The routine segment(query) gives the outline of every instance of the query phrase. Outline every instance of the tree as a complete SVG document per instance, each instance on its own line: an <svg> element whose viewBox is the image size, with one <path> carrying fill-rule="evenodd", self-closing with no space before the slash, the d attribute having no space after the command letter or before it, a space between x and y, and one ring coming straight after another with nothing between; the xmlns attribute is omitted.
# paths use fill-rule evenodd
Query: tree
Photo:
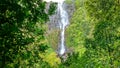
<svg viewBox="0 0 120 68"><path fill-rule="evenodd" d="M32 67L41 66L41 67L47 65L46 67L49 67L48 63L44 62L43 63L43 59L38 55L46 52L44 51L49 48L47 44L47 42L44 42L45 40L44 34L45 30L44 26L43 28L44 23L48 20L48 14L44 12L45 8L45 4L47 4L41 0L6 0L1 0L0 5L0 56L0 67L4 68L5 67L13 67L11 68L18 67L27 67L34 66ZM53 10L50 12L53 13ZM40 64L42 65L37 65Z"/></svg>
<svg viewBox="0 0 120 68"><path fill-rule="evenodd" d="M79 52L81 54L79 57L80 62L76 63L77 64L84 68L84 67L95 68L103 68L103 66L106 68L115 68L120 66L119 61L120 61L118 57L120 54L118 54L120 47L119 48L120 41L119 36L120 38L120 31L119 33L120 25L120 15L119 17L120 11L120 4L118 0L87 0L83 1L79 0L80 1L76 0L76 3L78 2L81 4L76 4L76 8L77 9L74 14L71 20L71 24L69 28L68 26L67 33L67 45L75 48L75 51Z"/></svg>

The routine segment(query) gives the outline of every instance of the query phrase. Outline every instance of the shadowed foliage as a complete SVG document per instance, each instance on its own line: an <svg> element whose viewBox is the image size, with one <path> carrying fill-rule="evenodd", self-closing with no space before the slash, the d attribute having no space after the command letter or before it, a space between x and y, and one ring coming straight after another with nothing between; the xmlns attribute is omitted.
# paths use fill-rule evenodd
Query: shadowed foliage
<svg viewBox="0 0 120 68"><path fill-rule="evenodd" d="M45 39L44 35L45 29L43 26L46 21L48 21L48 14L46 14L44 10L45 10L45 5L46 3L41 0L1 0L0 5L0 67L3 68L16 68L20 67L24 68L29 67L49 67L48 63L44 62L42 58L39 55L41 51L41 53L45 53L45 49L46 50L49 48L46 41L44 43ZM52 13L53 13L55 9L50 9L53 11L48 11Z"/></svg>

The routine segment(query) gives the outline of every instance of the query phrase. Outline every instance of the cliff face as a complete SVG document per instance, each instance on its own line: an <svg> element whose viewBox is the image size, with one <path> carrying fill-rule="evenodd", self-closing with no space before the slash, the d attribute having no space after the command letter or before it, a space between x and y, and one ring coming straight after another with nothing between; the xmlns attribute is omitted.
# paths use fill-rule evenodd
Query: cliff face
<svg viewBox="0 0 120 68"><path fill-rule="evenodd" d="M57 11L58 11L56 7L55 13L53 15L49 16L49 20L50 19L47 23L49 28L49 31L56 29L59 29L60 15ZM74 3L69 3L71 4L64 3L65 8L64 6L64 8L67 12L69 17L69 21L71 17L72 16L75 9ZM52 5L52 2L48 2L46 5L46 13L48 10L51 3ZM57 8L57 3L56 6Z"/></svg>
<svg viewBox="0 0 120 68"><path fill-rule="evenodd" d="M47 23L47 29L48 27L47 32L47 37L51 46L52 46L54 50L57 50L60 40L60 14L56 11L58 11L56 7L55 13L53 15L49 16L49 21ZM74 3L69 3L71 4L66 3L62 4L66 7L63 8L67 11L69 17L69 21L70 20L72 16L75 9ZM46 10L44 11L48 12L50 5L51 3L52 5L52 2L48 2L46 5ZM57 8L57 3L56 6Z"/></svg>
<svg viewBox="0 0 120 68"><path fill-rule="evenodd" d="M69 21L70 20L75 10L75 5L74 0L70 1L73 3L65 3L65 8L68 13L69 17Z"/></svg>

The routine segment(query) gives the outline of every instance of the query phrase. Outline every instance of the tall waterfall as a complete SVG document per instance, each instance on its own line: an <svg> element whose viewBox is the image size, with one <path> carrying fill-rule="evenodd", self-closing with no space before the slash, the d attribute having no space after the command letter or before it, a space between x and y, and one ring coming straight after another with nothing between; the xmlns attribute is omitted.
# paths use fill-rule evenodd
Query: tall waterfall
<svg viewBox="0 0 120 68"><path fill-rule="evenodd" d="M60 34L60 43L58 47L57 53L61 56L66 52L65 41L65 29L68 24L69 24L68 15L67 11L65 9L64 1L66 0L43 0L47 2L52 2L50 1L58 3L57 4L57 12L56 13L58 17L58 19L57 19L59 24L60 30L61 31Z"/></svg>
<svg viewBox="0 0 120 68"><path fill-rule="evenodd" d="M69 24L68 15L65 9L63 4L64 2L65 1L59 2L58 3L58 12L60 15L60 25L61 35L60 39L61 37L60 42L58 53L59 55L63 55L64 54L66 50L65 43L65 29L68 24Z"/></svg>

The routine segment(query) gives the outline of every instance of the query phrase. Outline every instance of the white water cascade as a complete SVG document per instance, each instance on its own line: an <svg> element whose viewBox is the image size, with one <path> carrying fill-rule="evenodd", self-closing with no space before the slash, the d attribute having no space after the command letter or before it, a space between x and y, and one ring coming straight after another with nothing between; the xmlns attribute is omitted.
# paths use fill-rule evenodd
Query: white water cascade
<svg viewBox="0 0 120 68"><path fill-rule="evenodd" d="M61 30L60 35L60 44L59 44L57 52L59 56L60 56L64 55L66 51L65 42L65 29L68 24L69 24L68 15L67 11L65 9L64 1L66 0L43 0L47 2L52 2L50 1L58 3L57 4L57 14L59 17L59 21L58 19L59 22L60 32Z"/></svg>
<svg viewBox="0 0 120 68"><path fill-rule="evenodd" d="M60 44L58 52L59 55L63 55L64 54L66 50L65 43L65 29L68 24L69 24L68 15L66 11L65 12L64 4L63 6L64 1L60 2L58 2L58 11L60 15L60 23L61 35L60 39L61 38L60 40Z"/></svg>

